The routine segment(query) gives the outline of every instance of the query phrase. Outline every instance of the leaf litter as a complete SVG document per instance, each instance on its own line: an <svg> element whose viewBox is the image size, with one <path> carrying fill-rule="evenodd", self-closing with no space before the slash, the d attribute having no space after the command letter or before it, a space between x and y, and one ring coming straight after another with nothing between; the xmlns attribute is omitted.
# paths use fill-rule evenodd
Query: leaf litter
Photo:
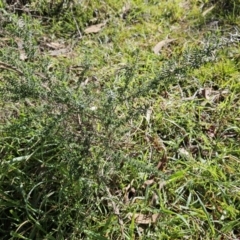
<svg viewBox="0 0 240 240"><path fill-rule="evenodd" d="M100 23L98 24L92 25L86 28L84 31L86 34L95 33L97 33L101 31L102 29L106 24L107 23Z"/></svg>
<svg viewBox="0 0 240 240"><path fill-rule="evenodd" d="M153 51L155 54L159 54L163 47L164 47L177 40L178 39L166 39L164 40L163 40L157 43L153 49Z"/></svg>

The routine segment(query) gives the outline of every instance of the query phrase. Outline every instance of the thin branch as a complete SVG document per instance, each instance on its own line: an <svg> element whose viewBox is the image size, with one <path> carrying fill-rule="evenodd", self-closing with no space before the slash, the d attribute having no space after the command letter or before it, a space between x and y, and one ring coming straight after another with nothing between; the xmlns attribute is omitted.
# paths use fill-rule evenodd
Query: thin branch
<svg viewBox="0 0 240 240"><path fill-rule="evenodd" d="M13 66L6 63L0 61L0 69L6 69L14 71L21 75L24 75L22 71Z"/></svg>

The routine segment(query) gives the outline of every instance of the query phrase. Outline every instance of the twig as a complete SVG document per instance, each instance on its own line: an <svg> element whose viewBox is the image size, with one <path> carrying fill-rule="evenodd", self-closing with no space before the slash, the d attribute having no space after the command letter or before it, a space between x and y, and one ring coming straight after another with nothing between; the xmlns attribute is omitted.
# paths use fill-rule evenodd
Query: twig
<svg viewBox="0 0 240 240"><path fill-rule="evenodd" d="M74 15L73 10L72 12L72 7L71 5L71 10L73 17L77 30L79 34L79 38L81 39L82 38L82 34L79 27Z"/></svg>
<svg viewBox="0 0 240 240"><path fill-rule="evenodd" d="M22 71L13 66L6 63L0 61L0 68L3 69L13 70L14 71L21 75L24 75Z"/></svg>
<svg viewBox="0 0 240 240"><path fill-rule="evenodd" d="M107 194L111 202L111 204L113 208L114 213L118 218L118 222L120 226L122 235L123 237L124 232L124 228L123 221L120 216L120 212L119 209L115 203L112 199L113 197L111 193L110 192L109 188L107 186L106 188Z"/></svg>

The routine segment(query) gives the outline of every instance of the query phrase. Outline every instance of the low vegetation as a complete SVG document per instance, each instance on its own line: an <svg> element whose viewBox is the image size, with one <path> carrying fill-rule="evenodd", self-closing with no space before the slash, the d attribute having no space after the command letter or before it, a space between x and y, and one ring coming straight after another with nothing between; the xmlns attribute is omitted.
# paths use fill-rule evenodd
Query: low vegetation
<svg viewBox="0 0 240 240"><path fill-rule="evenodd" d="M231 240L240 238L240 63L240 28L240 0L222 1L193 0L133 1L65 1L29 0L9 1L0 1L0 174L0 239L47 239L52 240L69 239L164 239L212 239Z"/></svg>

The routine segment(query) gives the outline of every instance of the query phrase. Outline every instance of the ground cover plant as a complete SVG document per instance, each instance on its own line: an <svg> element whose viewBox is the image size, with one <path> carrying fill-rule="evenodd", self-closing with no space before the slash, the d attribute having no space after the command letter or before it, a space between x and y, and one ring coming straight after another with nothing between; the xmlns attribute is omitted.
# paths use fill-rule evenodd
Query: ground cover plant
<svg viewBox="0 0 240 240"><path fill-rule="evenodd" d="M240 239L240 96L239 49L240 31L240 1L226 1L183 0L149 1L74 1L21 0L17 1L0 1L0 164L0 239L175 239Z"/></svg>

